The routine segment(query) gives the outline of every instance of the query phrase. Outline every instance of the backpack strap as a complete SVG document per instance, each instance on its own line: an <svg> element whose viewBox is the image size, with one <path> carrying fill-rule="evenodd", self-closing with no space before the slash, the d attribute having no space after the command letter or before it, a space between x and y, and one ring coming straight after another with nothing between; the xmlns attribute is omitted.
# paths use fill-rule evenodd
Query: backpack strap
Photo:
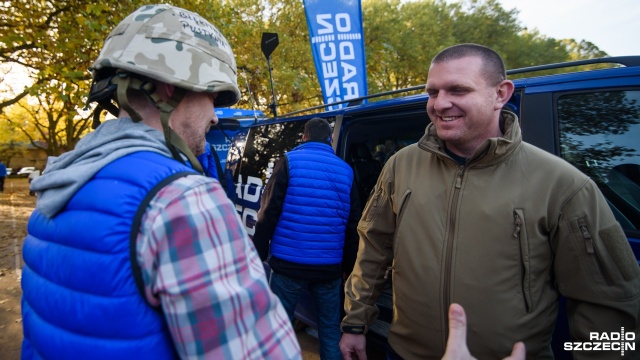
<svg viewBox="0 0 640 360"><path fill-rule="evenodd" d="M220 159L212 144L209 144L211 152L214 157L216 165L216 168L218 176L218 180L225 191L226 192L227 190L226 185L227 181L224 173L222 168Z"/></svg>
<svg viewBox="0 0 640 360"><path fill-rule="evenodd" d="M173 174L162 180L151 189L145 197L138 208L135 215L130 233L130 260L134 279L139 292L145 301L150 307L159 312L162 313L162 308L159 306L155 306L149 303L144 292L144 284L142 276L141 268L137 260L137 238L139 233L142 220L148 206L157 193L167 185L180 178L190 175L198 175L194 172L182 171Z"/></svg>

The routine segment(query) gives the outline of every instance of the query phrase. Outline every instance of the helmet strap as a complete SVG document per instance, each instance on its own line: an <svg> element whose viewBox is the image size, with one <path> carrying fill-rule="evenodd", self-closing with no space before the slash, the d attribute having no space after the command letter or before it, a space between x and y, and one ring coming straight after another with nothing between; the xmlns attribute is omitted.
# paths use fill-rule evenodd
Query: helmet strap
<svg viewBox="0 0 640 360"><path fill-rule="evenodd" d="M193 169L201 173L205 173L200 163L181 137L169 126L169 120L172 113L182 100L186 94L186 90L181 88L175 87L172 96L166 101L162 100L159 94L155 91L155 87L152 83L142 84L141 88L160 112L161 114L161 122L166 143L174 158L184 163L184 161L180 153L187 157Z"/></svg>
<svg viewBox="0 0 640 360"><path fill-rule="evenodd" d="M116 83L117 87L116 94L118 103L129 115L134 122L138 122L142 121L142 117L132 108L128 101L127 95L127 91L130 87L134 89L139 89L143 82L138 79L132 78L129 74L122 72L118 72L112 81Z"/></svg>
<svg viewBox="0 0 640 360"><path fill-rule="evenodd" d="M173 131L169 125L169 119L172 112L161 112L161 121L167 146L175 159L184 163L184 161L180 153L184 154L192 165L192 168L200 173L204 173L203 169L200 163L181 137Z"/></svg>

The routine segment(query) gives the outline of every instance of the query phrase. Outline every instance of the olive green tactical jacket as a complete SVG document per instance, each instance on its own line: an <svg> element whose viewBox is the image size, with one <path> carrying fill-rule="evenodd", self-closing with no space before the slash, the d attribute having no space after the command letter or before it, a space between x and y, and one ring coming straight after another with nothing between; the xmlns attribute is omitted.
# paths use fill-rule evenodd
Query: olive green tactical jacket
<svg viewBox="0 0 640 360"><path fill-rule="evenodd" d="M468 317L468 344L472 355L479 359L501 359L509 355L515 341L525 341L528 359L552 359L553 355L549 346L559 308L558 299L561 294L567 297L567 309L573 341L588 341L590 332L638 332L640 315L640 270L623 231L594 182L562 159L522 141L516 115L503 111L504 137L488 139L464 167L446 155L431 123L419 142L401 150L385 166L358 226L361 241L355 268L346 285L346 316L341 325L371 325L377 316L376 299L383 289L385 274L390 273L392 278L394 311L388 342L403 359L440 359L444 353L448 328L447 306L454 302L463 305ZM620 359L620 351L574 353L574 359L601 358ZM640 357L640 348L625 355Z"/></svg>

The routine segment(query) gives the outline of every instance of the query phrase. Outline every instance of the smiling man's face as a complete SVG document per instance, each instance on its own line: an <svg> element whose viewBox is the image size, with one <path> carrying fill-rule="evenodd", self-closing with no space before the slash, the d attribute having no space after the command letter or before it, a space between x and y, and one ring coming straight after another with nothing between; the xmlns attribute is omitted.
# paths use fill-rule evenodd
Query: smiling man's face
<svg viewBox="0 0 640 360"><path fill-rule="evenodd" d="M483 72L483 62L481 58L476 56L469 56L458 59L435 63L430 67L426 89L428 95L427 112L436 129L439 138L443 140L449 149L458 155L464 157L470 157L481 144L488 138L500 136L499 121L500 110L505 101L500 92L501 84L490 84Z"/></svg>

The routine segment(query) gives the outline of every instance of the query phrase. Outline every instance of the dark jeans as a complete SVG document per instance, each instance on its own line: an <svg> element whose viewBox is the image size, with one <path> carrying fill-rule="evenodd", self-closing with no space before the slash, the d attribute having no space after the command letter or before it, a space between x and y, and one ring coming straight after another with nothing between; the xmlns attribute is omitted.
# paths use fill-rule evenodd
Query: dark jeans
<svg viewBox="0 0 640 360"><path fill-rule="evenodd" d="M391 347L391 346L387 344L387 353L386 360L403 360Z"/></svg>
<svg viewBox="0 0 640 360"><path fill-rule="evenodd" d="M309 287L314 304L314 308L317 315L318 330L318 334L320 346L320 358L323 360L340 360L342 357L339 347L339 343L341 336L340 324L341 318L340 310L342 305L340 294L342 282L341 278L326 282L311 282L294 279L271 271L270 286L272 291L278 296L284 307L290 320L293 323L295 309L301 292L304 288Z"/></svg>
<svg viewBox="0 0 640 360"><path fill-rule="evenodd" d="M0 176L0 192L3 192L4 190L5 177L4 176Z"/></svg>

